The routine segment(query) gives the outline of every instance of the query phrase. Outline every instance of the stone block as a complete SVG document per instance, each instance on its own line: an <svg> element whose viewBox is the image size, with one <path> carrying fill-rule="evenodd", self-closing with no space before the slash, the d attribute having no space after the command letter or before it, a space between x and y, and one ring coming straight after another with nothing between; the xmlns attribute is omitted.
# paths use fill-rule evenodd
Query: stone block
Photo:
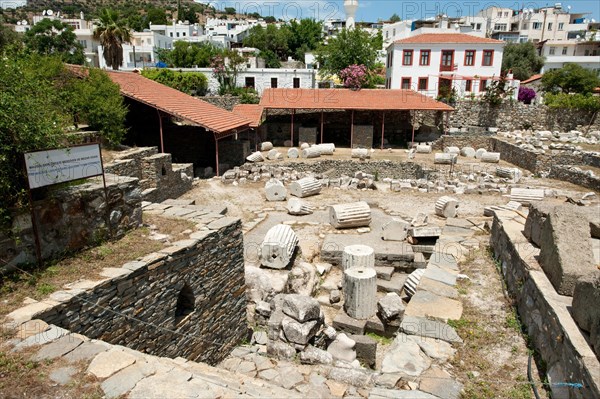
<svg viewBox="0 0 600 399"><path fill-rule="evenodd" d="M400 296L396 293L389 293L378 301L378 311L380 316L387 321L402 318L405 311L405 307L403 302Z"/></svg>
<svg viewBox="0 0 600 399"><path fill-rule="evenodd" d="M557 207L550 211L542 227L541 240L541 249L539 259L539 263L558 293L562 295L572 296L577 282L583 277L591 274L597 269L595 265L588 219L586 214L575 206L563 205Z"/></svg>
<svg viewBox="0 0 600 399"><path fill-rule="evenodd" d="M379 279L387 281L390 281L395 270L395 268L390 266L378 266L380 267L375 267L376 272Z"/></svg>
<svg viewBox="0 0 600 399"><path fill-rule="evenodd" d="M356 343L355 348L357 359L369 367L374 368L376 363L377 344L376 340L368 336L364 335L351 335L348 337Z"/></svg>
<svg viewBox="0 0 600 399"><path fill-rule="evenodd" d="M523 232L526 238L539 247L541 244L541 231L548 214L556 206L545 202L538 202L536 203L532 203L529 209L529 213L526 220Z"/></svg>
<svg viewBox="0 0 600 399"><path fill-rule="evenodd" d="M416 294L412 296L410 301L406 308L405 315L410 316L421 317L446 321L449 320L458 320L461 318L463 309L460 301L437 295L428 291L422 290L417 290Z"/></svg>
<svg viewBox="0 0 600 399"><path fill-rule="evenodd" d="M283 313L301 323L319 319L320 315L320 305L316 299L306 296L295 294L291 294L284 297L282 307Z"/></svg>
<svg viewBox="0 0 600 399"><path fill-rule="evenodd" d="M364 334L365 329L367 320L359 320L352 318L346 314L343 310L340 310L335 317L333 321L333 327L338 330L346 332L350 334L355 334L360 335Z"/></svg>
<svg viewBox="0 0 600 399"><path fill-rule="evenodd" d="M572 310L573 318L580 328L590 334L590 342L598 358L600 359L600 271L597 270L592 273L581 278L576 284L573 295Z"/></svg>

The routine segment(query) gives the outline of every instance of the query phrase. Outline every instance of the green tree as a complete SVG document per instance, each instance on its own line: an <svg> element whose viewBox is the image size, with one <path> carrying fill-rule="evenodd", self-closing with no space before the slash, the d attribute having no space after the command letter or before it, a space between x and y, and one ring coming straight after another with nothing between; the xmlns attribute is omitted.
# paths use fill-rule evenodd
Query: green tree
<svg viewBox="0 0 600 399"><path fill-rule="evenodd" d="M148 23L156 24L159 25L163 25L167 24L167 18L165 10L163 9L158 8L154 7L150 7L147 11L146 20L147 18Z"/></svg>
<svg viewBox="0 0 600 399"><path fill-rule="evenodd" d="M395 12L389 19L389 21L393 23L400 22L401 20L401 19Z"/></svg>
<svg viewBox="0 0 600 399"><path fill-rule="evenodd" d="M25 44L27 48L38 53L48 55L59 55L65 62L80 65L84 63L85 59L82 46L77 41L76 36L72 27L63 23L59 20L53 20L45 18L33 26L25 33Z"/></svg>
<svg viewBox="0 0 600 399"><path fill-rule="evenodd" d="M276 54L270 50L264 50L259 52L258 57L264 59L266 68L279 68L281 67L281 63Z"/></svg>
<svg viewBox="0 0 600 399"><path fill-rule="evenodd" d="M112 82L108 75L101 69L87 69L83 76L72 79L62 91L65 103L66 104L75 124L86 123L90 129L97 131L112 144L120 144L126 132L124 127L127 111L118 85Z"/></svg>
<svg viewBox="0 0 600 399"><path fill-rule="evenodd" d="M378 46L380 39L379 35L374 37L369 33L361 29L342 29L337 37L331 38L327 44L322 46L317 49L316 56L323 72L330 75L337 75L342 70L351 65L365 65L369 71L373 70L376 64L377 57L377 53L381 46Z"/></svg>
<svg viewBox="0 0 600 399"><path fill-rule="evenodd" d="M567 64L562 68L550 71L545 73L542 78L542 87L546 92L555 93L579 93L584 94L592 92L595 87L600 87L600 79L595 71L586 69L576 64Z"/></svg>
<svg viewBox="0 0 600 399"><path fill-rule="evenodd" d="M199 72L179 72L166 69L144 69L141 74L148 78L170 87L191 95L205 95L208 87L208 81L205 75Z"/></svg>
<svg viewBox="0 0 600 399"><path fill-rule="evenodd" d="M209 43L190 43L183 41L178 41L173 44L173 49L157 49L156 52L159 59L170 67L184 68L199 67L209 67L213 58L224 51Z"/></svg>
<svg viewBox="0 0 600 399"><path fill-rule="evenodd" d="M7 25L4 25L4 21L2 16L0 16L0 55L12 49L18 50L22 45L21 36L18 34Z"/></svg>
<svg viewBox="0 0 600 399"><path fill-rule="evenodd" d="M266 16L265 18L264 16L264 20L267 24L271 24L276 22L277 21L275 17L273 16Z"/></svg>
<svg viewBox="0 0 600 399"><path fill-rule="evenodd" d="M322 42L322 37L323 33L322 28L322 23L313 19L303 19L298 22L293 19L290 23L289 31L290 31L288 43L289 50L291 54L296 60L303 61L306 52L315 50Z"/></svg>
<svg viewBox="0 0 600 399"><path fill-rule="evenodd" d="M502 64L502 70L505 74L511 69L515 78L521 80L525 80L529 78L540 71L544 64L544 57L538 55L538 52L535 46L532 42L527 42L523 43L508 43L504 48Z"/></svg>
<svg viewBox="0 0 600 399"><path fill-rule="evenodd" d="M41 70L49 70L62 63L57 58L43 57L36 54L26 56L22 53L3 58L0 70L0 226L11 222L7 219L9 208L23 206L26 199L26 182L23 170L23 152L44 149L56 146L63 134L62 129L68 119L57 105L61 103L58 92L45 73L37 73Z"/></svg>
<svg viewBox="0 0 600 399"><path fill-rule="evenodd" d="M236 9L233 7L225 7L224 10L227 15L235 15L236 13Z"/></svg>
<svg viewBox="0 0 600 399"><path fill-rule="evenodd" d="M130 31L126 24L117 11L110 9L103 9L99 17L99 23L93 34L94 38L99 41L103 48L103 57L108 67L112 67L113 70L118 70L123 61L123 54L122 43L130 41Z"/></svg>
<svg viewBox="0 0 600 399"><path fill-rule="evenodd" d="M250 29L249 35L245 38L243 42L245 46L257 48L261 51L270 51L276 54L277 58L281 60L287 59L289 52L289 46L290 30L286 25L279 28L275 25L271 24L264 28L260 25L258 25Z"/></svg>

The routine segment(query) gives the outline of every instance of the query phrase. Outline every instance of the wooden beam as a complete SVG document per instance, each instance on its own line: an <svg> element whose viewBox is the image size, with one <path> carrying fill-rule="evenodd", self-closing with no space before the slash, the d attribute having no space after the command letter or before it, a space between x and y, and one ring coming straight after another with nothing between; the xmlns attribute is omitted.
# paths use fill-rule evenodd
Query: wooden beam
<svg viewBox="0 0 600 399"><path fill-rule="evenodd" d="M353 148L353 144L354 126L354 110L352 110L351 117L351 149Z"/></svg>
<svg viewBox="0 0 600 399"><path fill-rule="evenodd" d="M216 149L215 153L216 159L216 174L218 178L220 176L219 159L219 140L215 134L215 143Z"/></svg>
<svg viewBox="0 0 600 399"><path fill-rule="evenodd" d="M382 114L382 121L381 138L381 150L385 149L384 148L384 140L385 122L385 111L383 111Z"/></svg>
<svg viewBox="0 0 600 399"><path fill-rule="evenodd" d="M320 141L322 145L324 138L324 114L322 110L321 113L321 133L320 131L321 136L321 140Z"/></svg>
<svg viewBox="0 0 600 399"><path fill-rule="evenodd" d="M294 121L295 109L292 109L291 120L291 147L294 147Z"/></svg>
<svg viewBox="0 0 600 399"><path fill-rule="evenodd" d="M161 153L165 153L164 148L163 129L162 121L162 117L159 109L156 109L157 111L158 116L159 120L160 138L161 149Z"/></svg>

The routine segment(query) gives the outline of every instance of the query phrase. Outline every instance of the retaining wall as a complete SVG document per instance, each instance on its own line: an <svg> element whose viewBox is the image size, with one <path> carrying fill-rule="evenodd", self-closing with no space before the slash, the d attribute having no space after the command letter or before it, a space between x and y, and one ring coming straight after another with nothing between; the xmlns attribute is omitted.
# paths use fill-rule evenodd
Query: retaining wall
<svg viewBox="0 0 600 399"><path fill-rule="evenodd" d="M554 288L537 262L536 258L540 250L532 246L522 234L523 225L513 219L514 215L509 218L494 216L490 243L496 256L502 264L502 271L509 294L513 298L521 319L535 347L547 365L547 372L551 383L565 383L582 384L583 388L561 385L551 385L553 396L560 398L600 398L600 363L573 319L569 311L573 298L558 295Z"/></svg>
<svg viewBox="0 0 600 399"><path fill-rule="evenodd" d="M590 171L585 171L573 166L563 165L553 165L550 170L549 177L555 179L568 182L600 192L600 177L591 174Z"/></svg>
<svg viewBox="0 0 600 399"><path fill-rule="evenodd" d="M108 213L106 209L106 196L101 178L97 178L81 185L59 189L52 189L41 199L34 201L33 206L43 259L51 259L68 252L75 251L89 245L93 245L109 235L107 220L110 220L110 230L113 237L119 237L129 230L138 227L142 222L141 199L141 191L138 184L138 179L106 174L106 180L108 196ZM35 262L36 258L35 243L31 214L26 210L21 210L13 216L12 235L0 234L0 267L5 266L9 268L19 264Z"/></svg>
<svg viewBox="0 0 600 399"><path fill-rule="evenodd" d="M110 278L100 281L85 281L70 285L71 290L55 292L46 302L55 304L32 316L39 318L47 322L94 339L99 339L154 355L174 358L181 357L214 365L222 361L246 335L246 304L241 221L231 218L222 218L208 225L208 229L191 234L190 239L174 243L173 246L113 269L104 269L103 275Z"/></svg>

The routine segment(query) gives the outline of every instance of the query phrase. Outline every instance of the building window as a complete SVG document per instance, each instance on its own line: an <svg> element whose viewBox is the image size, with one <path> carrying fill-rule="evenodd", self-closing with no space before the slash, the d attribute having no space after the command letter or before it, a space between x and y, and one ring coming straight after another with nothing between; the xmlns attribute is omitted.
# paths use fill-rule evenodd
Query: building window
<svg viewBox="0 0 600 399"><path fill-rule="evenodd" d="M245 87L248 88L255 88L255 78L253 77L246 77L245 80Z"/></svg>
<svg viewBox="0 0 600 399"><path fill-rule="evenodd" d="M555 55L555 52L556 48L554 47L550 47L549 51L549 55Z"/></svg>
<svg viewBox="0 0 600 399"><path fill-rule="evenodd" d="M509 16L509 12L507 11L504 12L504 17L508 17Z"/></svg>
<svg viewBox="0 0 600 399"><path fill-rule="evenodd" d="M426 66L430 65L430 50L421 50L420 53L420 65L422 66Z"/></svg>
<svg viewBox="0 0 600 399"><path fill-rule="evenodd" d="M535 30L540 30L542 27L542 23L540 22L533 22L532 27Z"/></svg>
<svg viewBox="0 0 600 399"><path fill-rule="evenodd" d="M560 31L564 30L564 23L560 22L562 23L558 23L558 30Z"/></svg>
<svg viewBox="0 0 600 399"><path fill-rule="evenodd" d="M81 47L87 48L87 40L79 40L79 43L83 46Z"/></svg>
<svg viewBox="0 0 600 399"><path fill-rule="evenodd" d="M529 28L529 24L527 22L523 22L522 26L522 30L528 30Z"/></svg>
<svg viewBox="0 0 600 399"><path fill-rule="evenodd" d="M476 26L476 30L479 31L481 30L482 25L481 23L477 23Z"/></svg>
<svg viewBox="0 0 600 399"><path fill-rule="evenodd" d="M184 32L182 34L184 38L186 35L186 33Z"/></svg>
<svg viewBox="0 0 600 399"><path fill-rule="evenodd" d="M441 61L440 65L441 67L440 71L441 70L445 71L449 71L453 70L454 65L454 50L442 50Z"/></svg>
<svg viewBox="0 0 600 399"><path fill-rule="evenodd" d="M497 16L498 18L502 18L503 13L501 12L503 11L498 11Z"/></svg>
<svg viewBox="0 0 600 399"><path fill-rule="evenodd" d="M389 39L389 31L386 31L386 39Z"/></svg>
<svg viewBox="0 0 600 399"><path fill-rule="evenodd" d="M300 78L295 77L294 79L293 77L293 88L300 88Z"/></svg>
<svg viewBox="0 0 600 399"><path fill-rule="evenodd" d="M486 79L482 79L480 80L480 84L479 91L481 92L485 92L486 90L487 85L487 81Z"/></svg>
<svg viewBox="0 0 600 399"><path fill-rule="evenodd" d="M551 22L548 23L548 27L547 29L548 31L552 31L553 25L553 23Z"/></svg>
<svg viewBox="0 0 600 399"><path fill-rule="evenodd" d="M483 53L483 59L482 66L492 66L493 62L493 60L494 50L484 50Z"/></svg>
<svg viewBox="0 0 600 399"><path fill-rule="evenodd" d="M401 81L401 89L408 90L411 88L411 78L409 77L403 77Z"/></svg>
<svg viewBox="0 0 600 399"><path fill-rule="evenodd" d="M393 29L393 37L397 36L396 35L396 29Z"/></svg>
<svg viewBox="0 0 600 399"><path fill-rule="evenodd" d="M271 88L277 88L278 86L278 79L276 78L271 78Z"/></svg>
<svg viewBox="0 0 600 399"><path fill-rule="evenodd" d="M472 90L472 81L473 80L470 79L466 80L465 89L466 92L471 92Z"/></svg>
<svg viewBox="0 0 600 399"><path fill-rule="evenodd" d="M180 33L178 32L176 32L176 37L180 37Z"/></svg>
<svg viewBox="0 0 600 399"><path fill-rule="evenodd" d="M428 88L428 79L427 77L423 77L418 79L418 90L427 90Z"/></svg>
<svg viewBox="0 0 600 399"><path fill-rule="evenodd" d="M170 32L170 37L173 37L173 32Z"/></svg>
<svg viewBox="0 0 600 399"><path fill-rule="evenodd" d="M563 47L562 51L562 55L567 55L568 49L567 47Z"/></svg>
<svg viewBox="0 0 600 399"><path fill-rule="evenodd" d="M474 50L466 50L465 53L464 65L467 66L474 66L475 64L475 57L476 51Z"/></svg>
<svg viewBox="0 0 600 399"><path fill-rule="evenodd" d="M413 55L413 50L404 50L403 53L403 65L407 66L412 65Z"/></svg>
<svg viewBox="0 0 600 399"><path fill-rule="evenodd" d="M497 31L507 31L507 24L502 24L498 23L494 25L494 30Z"/></svg>

